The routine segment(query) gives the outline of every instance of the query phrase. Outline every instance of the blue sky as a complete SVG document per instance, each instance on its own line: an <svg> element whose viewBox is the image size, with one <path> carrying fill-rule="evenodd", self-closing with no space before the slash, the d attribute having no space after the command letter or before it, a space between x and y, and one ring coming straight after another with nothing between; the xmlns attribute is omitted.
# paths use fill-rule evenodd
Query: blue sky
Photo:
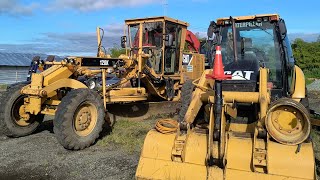
<svg viewBox="0 0 320 180"><path fill-rule="evenodd" d="M45 0L0 0L0 52L6 51L13 52L30 52L54 54L89 55L95 54L96 48L96 43L95 30L96 26L104 27L106 31L106 35L104 41L105 46L109 47L118 42L123 31L123 21L126 19L142 17L167 15L190 23L190 30L204 34L210 21L220 17L272 13L279 13L286 21L287 27L290 34L295 37L315 38L320 32L319 14L320 0L314 0L301 1L295 0L186 0Z"/></svg>

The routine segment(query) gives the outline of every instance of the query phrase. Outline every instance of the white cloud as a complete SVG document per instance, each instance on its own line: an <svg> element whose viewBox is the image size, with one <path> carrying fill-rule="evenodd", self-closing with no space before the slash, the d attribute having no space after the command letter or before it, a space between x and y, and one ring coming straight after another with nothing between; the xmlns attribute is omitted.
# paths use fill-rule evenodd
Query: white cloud
<svg viewBox="0 0 320 180"><path fill-rule="evenodd" d="M26 44L0 44L0 50L5 48L8 52L31 53L35 53L52 54L64 56L64 55L85 56L95 56L97 52L97 39L95 29L93 29L92 32L72 33L57 33L53 32L45 33L39 38L35 39L31 42ZM109 48L120 45L120 38L123 34L123 24L111 24L103 28L105 32L102 44L108 52Z"/></svg>
<svg viewBox="0 0 320 180"><path fill-rule="evenodd" d="M35 9L39 7L39 4L35 3L24 4L19 0L0 0L0 15L2 14L14 16L27 15L31 15Z"/></svg>
<svg viewBox="0 0 320 180"><path fill-rule="evenodd" d="M126 7L139 6L144 5L157 3L161 4L163 2L160 0L53 0L53 1L50 7L51 10L70 9L74 9L80 11L91 11L105 9L116 7Z"/></svg>

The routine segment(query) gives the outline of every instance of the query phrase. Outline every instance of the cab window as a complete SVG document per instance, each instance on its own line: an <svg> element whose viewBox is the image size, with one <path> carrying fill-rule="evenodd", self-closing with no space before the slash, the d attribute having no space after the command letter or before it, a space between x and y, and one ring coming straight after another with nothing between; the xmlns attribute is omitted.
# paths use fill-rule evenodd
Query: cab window
<svg viewBox="0 0 320 180"><path fill-rule="evenodd" d="M165 26L166 31L165 50L165 74L173 74L178 72L179 71L179 67L180 51L181 39L182 29L180 25L171 23L172 22L166 22L166 28Z"/></svg>

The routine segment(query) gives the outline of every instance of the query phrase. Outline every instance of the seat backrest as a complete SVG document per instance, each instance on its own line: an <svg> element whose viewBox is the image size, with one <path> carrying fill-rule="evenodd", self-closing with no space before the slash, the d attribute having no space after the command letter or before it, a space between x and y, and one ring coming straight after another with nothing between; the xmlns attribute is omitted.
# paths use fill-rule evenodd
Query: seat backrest
<svg viewBox="0 0 320 180"><path fill-rule="evenodd" d="M251 38L243 38L244 44L244 59L247 60L256 60L257 58L256 54L253 49L252 40Z"/></svg>

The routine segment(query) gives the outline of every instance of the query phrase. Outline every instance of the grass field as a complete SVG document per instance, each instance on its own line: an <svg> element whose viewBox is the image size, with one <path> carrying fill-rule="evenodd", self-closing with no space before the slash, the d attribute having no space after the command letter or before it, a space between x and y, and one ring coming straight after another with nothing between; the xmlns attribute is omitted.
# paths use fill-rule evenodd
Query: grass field
<svg viewBox="0 0 320 180"><path fill-rule="evenodd" d="M7 85L5 84L0 84L0 89L6 89L7 87Z"/></svg>
<svg viewBox="0 0 320 180"><path fill-rule="evenodd" d="M111 133L96 143L101 146L118 146L123 149L129 153L136 153L140 152L140 150L143 144L144 139L147 133L153 126L155 121L138 121L120 120L115 124L113 129Z"/></svg>
<svg viewBox="0 0 320 180"><path fill-rule="evenodd" d="M308 85L314 82L316 80L312 78L307 78L305 79L306 81L306 85Z"/></svg>
<svg viewBox="0 0 320 180"><path fill-rule="evenodd" d="M103 146L118 146L122 149L123 149L129 153L140 153L145 137L148 131L153 128L155 124L158 119L171 118L173 117L168 115L162 115L164 116L160 116L152 117L147 120L138 121L126 120L123 119L118 121L114 124L112 132L97 142L98 145Z"/></svg>

